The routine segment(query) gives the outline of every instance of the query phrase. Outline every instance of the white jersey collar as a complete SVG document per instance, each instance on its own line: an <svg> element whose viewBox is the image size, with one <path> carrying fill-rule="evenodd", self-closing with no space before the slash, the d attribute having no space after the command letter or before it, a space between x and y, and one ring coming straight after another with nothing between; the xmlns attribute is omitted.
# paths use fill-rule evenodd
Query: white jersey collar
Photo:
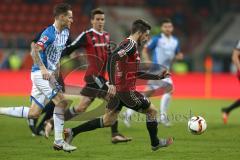
<svg viewBox="0 0 240 160"><path fill-rule="evenodd" d="M96 30L93 28L89 29L97 34L102 35L103 35L103 32L100 32Z"/></svg>
<svg viewBox="0 0 240 160"><path fill-rule="evenodd" d="M172 35L168 37L163 33L161 33L161 36L165 38L170 40L171 38L172 40Z"/></svg>

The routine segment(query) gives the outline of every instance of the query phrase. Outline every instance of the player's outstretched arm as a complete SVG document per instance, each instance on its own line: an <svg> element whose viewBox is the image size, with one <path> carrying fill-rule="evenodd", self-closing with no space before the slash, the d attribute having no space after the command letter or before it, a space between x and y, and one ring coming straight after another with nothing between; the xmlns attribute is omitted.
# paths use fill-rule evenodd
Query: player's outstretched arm
<svg viewBox="0 0 240 160"><path fill-rule="evenodd" d="M69 55L75 51L76 50L80 48L80 47L84 47L85 46L87 42L86 42L87 40L85 32L82 32L69 46L68 44L64 50L63 49L62 55Z"/></svg>
<svg viewBox="0 0 240 160"><path fill-rule="evenodd" d="M164 71L161 73L156 75L156 74L149 73L147 72L143 72L141 71L137 72L137 77L138 79L153 80L160 80L165 78L171 75L170 74L166 69L165 71Z"/></svg>

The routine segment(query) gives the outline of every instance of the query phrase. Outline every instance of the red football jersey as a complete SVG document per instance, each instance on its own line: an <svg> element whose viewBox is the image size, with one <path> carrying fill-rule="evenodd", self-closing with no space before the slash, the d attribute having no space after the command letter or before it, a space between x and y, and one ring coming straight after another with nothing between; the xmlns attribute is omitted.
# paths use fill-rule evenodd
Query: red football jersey
<svg viewBox="0 0 240 160"><path fill-rule="evenodd" d="M110 52L109 46L110 42L110 37L109 33L105 31L101 33L92 28L82 33L72 42L72 44L68 46L67 46L66 50L68 51L66 52L71 52L76 49L81 48L85 48L87 56L88 65L87 70L85 76L85 80L86 80L88 76L93 76L91 75L100 76L105 76L106 66L109 52Z"/></svg>
<svg viewBox="0 0 240 160"><path fill-rule="evenodd" d="M120 57L124 57L122 59L116 62L115 75L115 83L117 91L126 92L124 91L135 90L136 88L136 81L137 77L136 76L138 69L140 61L140 57L139 53L137 49L137 43L131 39L127 38L129 39L126 39L122 42L120 44L116 51L114 51L114 53L117 52Z"/></svg>

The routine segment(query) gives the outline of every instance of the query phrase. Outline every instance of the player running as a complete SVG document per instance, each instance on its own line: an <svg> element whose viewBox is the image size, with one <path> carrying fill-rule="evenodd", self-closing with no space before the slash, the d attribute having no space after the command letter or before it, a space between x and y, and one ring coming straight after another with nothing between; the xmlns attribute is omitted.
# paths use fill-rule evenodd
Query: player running
<svg viewBox="0 0 240 160"><path fill-rule="evenodd" d="M240 83L240 40L239 40L234 50L233 51L232 56L232 60L236 67L238 71L237 72L237 76ZM234 103L227 107L226 108L222 108L222 116L224 124L227 124L228 118L229 115L231 111L239 107L240 107L240 99L238 98Z"/></svg>
<svg viewBox="0 0 240 160"><path fill-rule="evenodd" d="M86 110L94 100L96 97L101 98L107 100L115 94L113 85L109 85L107 80L105 79L106 67L107 60L110 53L110 36L108 32L104 31L105 20L105 16L104 11L99 8L92 10L91 15L91 20L92 28L88 30L83 32L73 41L71 45L67 46L63 53L67 54L71 54L74 50L81 48L85 48L87 54L88 66L84 79L86 83L84 87L81 92L81 98L79 106L72 107L67 110L65 114L65 120L68 120L86 111ZM112 143L124 142L131 141L131 138L126 137L118 132L118 121L111 127L112 137Z"/></svg>
<svg viewBox="0 0 240 160"><path fill-rule="evenodd" d="M55 105L53 102L54 101L49 101L44 107L41 114L44 114L40 121L38 118L29 118L28 120L28 124L33 136L38 135L44 135L47 139L49 136L49 134L53 127L52 121L53 113ZM62 91L65 92L65 86L63 78L59 70L59 75L54 75L57 77L55 77L58 82L62 87ZM32 40L31 47L31 53L34 48L35 45L41 37L41 35L44 31L46 28L36 35L36 37ZM70 35L65 45L69 45L71 42L71 40ZM66 56L68 56L63 54L62 53L61 57ZM37 124L38 122L38 126Z"/></svg>
<svg viewBox="0 0 240 160"><path fill-rule="evenodd" d="M164 19L161 23L161 29L162 33L159 35L152 37L150 41L145 46L142 51L143 57L146 61L148 64L153 63L152 67L151 68L151 72L157 74L164 68L170 69L172 63L174 59L179 60L183 59L183 55L180 51L179 42L178 38L172 35L174 30L174 28L171 20L169 19ZM148 85L145 89L145 94L147 97L151 96L154 92L155 91L160 89L163 90L163 93L161 101L160 110L160 121L163 125L168 126L172 125L167 117L167 112L170 100L172 96L173 90L173 82L171 77L170 76L161 80L150 80L148 81ZM124 113L125 117L124 122L129 128L130 126L131 115L135 112L134 111L130 109L126 109L128 110ZM149 57L149 56L150 52L152 55L152 62Z"/></svg>
<svg viewBox="0 0 240 160"><path fill-rule="evenodd" d="M63 150L68 152L76 150L76 147L70 145L63 140L64 114L64 109L68 106L68 102L65 98L57 81L55 80L54 73L58 73L59 66L59 62L61 55L62 51L65 47L66 42L69 36L69 30L73 21L73 17L71 7L70 5L63 3L55 6L54 11L54 23L43 31L40 38L35 45L32 51L32 56L34 63L32 67L31 77L32 83L31 99L32 101L31 107L16 107L0 108L0 114L11 115L9 116L28 118L37 118L41 113L45 105L45 100L52 100L55 105L53 117L54 121L54 126L55 138L53 148L56 150Z"/></svg>
<svg viewBox="0 0 240 160"><path fill-rule="evenodd" d="M145 96L136 91L136 85L135 83L137 78L146 79L151 79L158 80L167 77L167 72L162 73L157 75L152 74L138 71L140 61L140 57L137 49L139 45L142 45L148 38L151 27L148 23L140 19L133 22L131 30L131 35L122 42L120 44L118 48L110 55L108 63L108 68L110 79L110 84L116 86L116 94L108 103L106 112L103 117L94 119L76 127L71 129L65 129L66 134L65 140L70 143L75 136L80 133L96 129L110 126L116 122L118 115L121 110L123 106L130 108L138 112L146 114L146 123L150 138L151 142L152 150L154 151L162 147L166 147L173 143L173 138L159 139L157 135L158 130L157 127L158 125L156 116L157 112L155 108Z"/></svg>

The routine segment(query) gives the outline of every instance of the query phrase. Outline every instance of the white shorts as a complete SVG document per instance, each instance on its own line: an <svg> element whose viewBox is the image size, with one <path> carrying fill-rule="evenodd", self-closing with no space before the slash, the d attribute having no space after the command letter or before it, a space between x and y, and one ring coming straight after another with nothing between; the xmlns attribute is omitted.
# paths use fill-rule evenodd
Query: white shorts
<svg viewBox="0 0 240 160"><path fill-rule="evenodd" d="M56 96L59 90L50 83L50 81L46 80L43 79L42 75L40 70L38 71L31 72L32 87L31 96L31 101L33 100L40 108L44 108L45 105L47 101L51 100L54 96ZM51 71L50 74L52 73Z"/></svg>
<svg viewBox="0 0 240 160"><path fill-rule="evenodd" d="M170 76L169 78L165 78L161 80L149 80L147 84L148 84L149 87L154 90L161 88L168 90L171 90L173 87L173 82Z"/></svg>

